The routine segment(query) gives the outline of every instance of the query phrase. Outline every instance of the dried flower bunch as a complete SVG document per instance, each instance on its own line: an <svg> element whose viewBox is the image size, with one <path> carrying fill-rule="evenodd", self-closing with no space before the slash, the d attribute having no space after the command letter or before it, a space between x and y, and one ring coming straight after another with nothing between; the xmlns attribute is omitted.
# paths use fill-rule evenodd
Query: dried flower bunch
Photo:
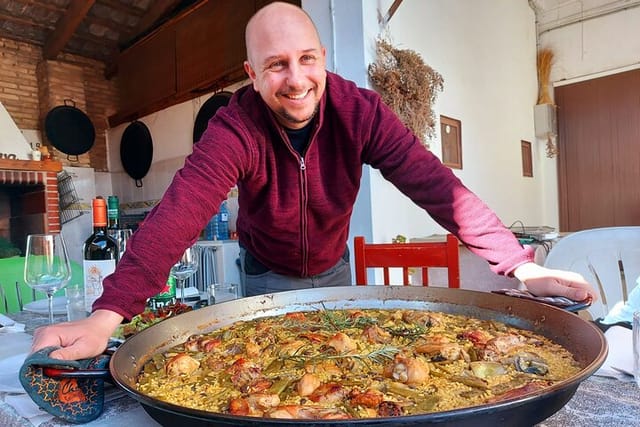
<svg viewBox="0 0 640 427"><path fill-rule="evenodd" d="M539 94L537 104L554 104L549 93L550 79L550 73L553 62L554 54L552 50L548 48L543 48L538 51L537 58L537 67L539 90Z"/></svg>
<svg viewBox="0 0 640 427"><path fill-rule="evenodd" d="M399 117L406 126L428 147L425 137L429 141L435 134L436 122L433 107L438 92L442 91L444 81L441 75L429 66L425 64L421 56L413 50L403 50L395 48L387 41L380 39L376 43L376 62L369 65L368 70L369 77L374 87L380 94L383 100Z"/></svg>

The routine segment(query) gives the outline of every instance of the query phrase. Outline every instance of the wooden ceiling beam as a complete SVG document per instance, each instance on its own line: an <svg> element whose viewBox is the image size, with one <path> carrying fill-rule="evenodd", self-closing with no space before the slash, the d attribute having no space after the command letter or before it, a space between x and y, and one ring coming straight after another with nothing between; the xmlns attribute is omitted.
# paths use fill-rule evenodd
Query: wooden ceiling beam
<svg viewBox="0 0 640 427"><path fill-rule="evenodd" d="M139 16L140 17L144 15L145 11L143 9L120 2L116 0L101 0L100 3L111 8L115 10L119 10L129 15Z"/></svg>
<svg viewBox="0 0 640 427"><path fill-rule="evenodd" d="M0 11L0 20L5 21L11 22L28 27L40 28L48 30L52 28L47 25L37 22L27 18L19 17L5 13L5 12Z"/></svg>
<svg viewBox="0 0 640 427"><path fill-rule="evenodd" d="M182 0L155 0L147 11L141 18L135 28L129 31L122 33L119 42L124 43L130 41L132 37L142 34L146 31L161 17L176 7Z"/></svg>
<svg viewBox="0 0 640 427"><path fill-rule="evenodd" d="M55 59L87 14L95 2L95 0L71 0L66 13L58 20L56 27L52 34L45 42L43 49L43 57L46 59Z"/></svg>

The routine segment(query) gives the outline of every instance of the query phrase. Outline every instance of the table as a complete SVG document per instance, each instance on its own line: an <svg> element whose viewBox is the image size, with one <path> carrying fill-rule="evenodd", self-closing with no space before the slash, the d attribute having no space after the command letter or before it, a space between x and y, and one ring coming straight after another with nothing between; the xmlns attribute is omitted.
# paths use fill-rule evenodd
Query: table
<svg viewBox="0 0 640 427"><path fill-rule="evenodd" d="M634 382L625 382L611 378L593 376L581 383L572 399L558 412L538 425L538 427L591 427L640 426L640 390ZM149 417L139 403L123 393L119 393L113 400L105 404L105 411L99 418L85 425L94 427L127 425L144 426L158 426L159 424ZM18 415L12 407L4 401L8 393L0 393L0 427L33 427L32 423ZM25 323L27 332L31 332L37 327L47 323L47 316L30 313L20 313L12 316L18 322ZM71 424L54 419L39 426L47 427L73 426ZM0 334L0 349L11 339L11 334ZM57 320L64 320L60 316Z"/></svg>

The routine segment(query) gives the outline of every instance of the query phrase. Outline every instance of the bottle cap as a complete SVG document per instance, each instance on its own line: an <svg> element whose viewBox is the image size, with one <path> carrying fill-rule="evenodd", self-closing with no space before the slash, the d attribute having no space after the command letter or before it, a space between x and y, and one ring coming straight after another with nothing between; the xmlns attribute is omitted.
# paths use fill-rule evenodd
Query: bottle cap
<svg viewBox="0 0 640 427"><path fill-rule="evenodd" d="M105 199L99 196L94 198L92 203L93 211L93 220L94 226L107 226L106 209L106 204Z"/></svg>

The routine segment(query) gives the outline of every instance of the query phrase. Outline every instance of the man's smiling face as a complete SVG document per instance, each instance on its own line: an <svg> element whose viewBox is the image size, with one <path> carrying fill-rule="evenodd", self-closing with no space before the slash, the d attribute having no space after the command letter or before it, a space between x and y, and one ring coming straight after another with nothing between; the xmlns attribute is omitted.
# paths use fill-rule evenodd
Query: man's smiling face
<svg viewBox="0 0 640 427"><path fill-rule="evenodd" d="M290 129L299 129L308 124L317 112L319 102L324 92L326 83L326 72L325 68L326 50L321 44L315 27L307 15L301 10L291 5L276 3L266 7L251 20L247 28L247 50L248 60L244 63L245 70L253 82L253 86L274 113L279 123Z"/></svg>

